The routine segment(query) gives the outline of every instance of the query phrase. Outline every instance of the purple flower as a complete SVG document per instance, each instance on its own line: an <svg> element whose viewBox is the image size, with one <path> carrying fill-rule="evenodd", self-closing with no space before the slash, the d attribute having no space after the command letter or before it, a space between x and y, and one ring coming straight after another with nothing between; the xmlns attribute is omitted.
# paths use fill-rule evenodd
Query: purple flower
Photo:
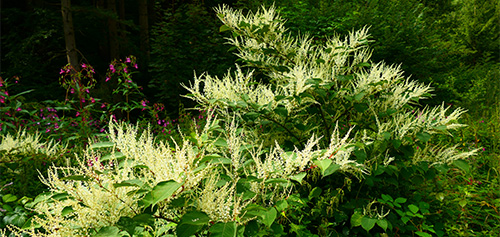
<svg viewBox="0 0 500 237"><path fill-rule="evenodd" d="M104 102L101 106L101 108L105 108L106 106Z"/></svg>
<svg viewBox="0 0 500 237"><path fill-rule="evenodd" d="M128 56L126 59L127 64L128 63L132 62L131 61L131 60Z"/></svg>
<svg viewBox="0 0 500 237"><path fill-rule="evenodd" d="M89 93L89 89L84 90L87 92L85 93Z"/></svg>
<svg viewBox="0 0 500 237"><path fill-rule="evenodd" d="M91 99L91 103L95 103L95 100L92 96Z"/></svg>
<svg viewBox="0 0 500 237"><path fill-rule="evenodd" d="M110 77L106 77L105 83L106 81L107 83L110 79Z"/></svg>
<svg viewBox="0 0 500 237"><path fill-rule="evenodd" d="M128 73L127 68L123 68L123 71L126 73Z"/></svg>
<svg viewBox="0 0 500 237"><path fill-rule="evenodd" d="M113 72L111 73L115 73L116 71L114 67L115 66L111 64L110 66L110 70Z"/></svg>
<svg viewBox="0 0 500 237"><path fill-rule="evenodd" d="M136 64L134 64L134 68L138 69L138 65Z"/></svg>
<svg viewBox="0 0 500 237"><path fill-rule="evenodd" d="M74 88L71 88L70 91L71 94L75 93L74 92Z"/></svg>
<svg viewBox="0 0 500 237"><path fill-rule="evenodd" d="M87 67L85 63L83 63L81 64L82 68L86 68Z"/></svg>
<svg viewBox="0 0 500 237"><path fill-rule="evenodd" d="M79 112L76 112L76 117L77 117L81 114Z"/></svg>
<svg viewBox="0 0 500 237"><path fill-rule="evenodd" d="M62 74L66 72L62 69L60 69L60 74Z"/></svg>
<svg viewBox="0 0 500 237"><path fill-rule="evenodd" d="M15 110L17 111L21 111L21 108L19 107Z"/></svg>

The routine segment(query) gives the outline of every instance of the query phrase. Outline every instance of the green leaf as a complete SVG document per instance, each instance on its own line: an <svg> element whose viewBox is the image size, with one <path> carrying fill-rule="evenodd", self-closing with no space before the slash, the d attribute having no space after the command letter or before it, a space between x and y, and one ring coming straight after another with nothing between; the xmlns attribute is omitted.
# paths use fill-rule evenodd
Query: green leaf
<svg viewBox="0 0 500 237"><path fill-rule="evenodd" d="M424 132L420 132L416 134L416 137L421 141L425 143L426 142L430 140L431 136L429 133Z"/></svg>
<svg viewBox="0 0 500 237"><path fill-rule="evenodd" d="M388 226L388 224L387 220L383 219L379 219L378 221L377 219L377 225L381 227L385 232Z"/></svg>
<svg viewBox="0 0 500 237"><path fill-rule="evenodd" d="M267 184L278 183L288 183L290 182L286 179L282 178L270 178L272 179L268 179L263 183Z"/></svg>
<svg viewBox="0 0 500 237"><path fill-rule="evenodd" d="M189 237L197 232L202 229L204 225L208 224L209 220L209 219L208 215L202 212L195 211L191 211L184 214L181 218L176 228L176 232L177 236L182 237Z"/></svg>
<svg viewBox="0 0 500 237"><path fill-rule="evenodd" d="M354 75L338 75L337 74L336 79L342 82L349 81L354 79Z"/></svg>
<svg viewBox="0 0 500 237"><path fill-rule="evenodd" d="M61 180L65 180L82 181L89 181L90 179L90 178L84 175L74 175L70 176L68 176L61 178Z"/></svg>
<svg viewBox="0 0 500 237"><path fill-rule="evenodd" d="M401 140L397 139L393 140L392 139L392 143L395 149L397 149L401 146L402 142Z"/></svg>
<svg viewBox="0 0 500 237"><path fill-rule="evenodd" d="M259 117L259 113L255 112L247 112L249 113L245 113L243 116L243 120L244 119L247 121L254 121Z"/></svg>
<svg viewBox="0 0 500 237"><path fill-rule="evenodd" d="M459 201L458 203L463 209L467 204L467 200L463 199Z"/></svg>
<svg viewBox="0 0 500 237"><path fill-rule="evenodd" d="M329 176L330 175L337 171L340 167L340 166L341 165L337 164L332 163L324 172L322 172L323 177Z"/></svg>
<svg viewBox="0 0 500 237"><path fill-rule="evenodd" d="M419 208L415 205L414 204L410 204L408 207L413 214L414 212L414 214L418 212Z"/></svg>
<svg viewBox="0 0 500 237"><path fill-rule="evenodd" d="M264 212L261 216L263 224L264 224L268 227L270 227L276 218L277 216L277 212L275 208L273 207L271 207L267 210L269 211Z"/></svg>
<svg viewBox="0 0 500 237"><path fill-rule="evenodd" d="M125 155L121 152L116 152L102 156L99 160L102 161L106 161L114 158L115 159L120 159L125 158Z"/></svg>
<svg viewBox="0 0 500 237"><path fill-rule="evenodd" d="M383 200L387 202L387 201L392 202L394 201L392 197L390 195L382 194L381 196Z"/></svg>
<svg viewBox="0 0 500 237"><path fill-rule="evenodd" d="M142 180L136 179L132 179L130 180L125 180L119 183L114 183L113 185L115 188L120 187L132 187L130 186L140 187L144 184Z"/></svg>
<svg viewBox="0 0 500 237"><path fill-rule="evenodd" d="M387 132L384 132L381 134L384 139L385 140L389 140L391 136L391 133Z"/></svg>
<svg viewBox="0 0 500 237"><path fill-rule="evenodd" d="M2 199L4 203L6 203L13 202L17 200L17 196L11 194L7 194L3 196L2 195Z"/></svg>
<svg viewBox="0 0 500 237"><path fill-rule="evenodd" d="M61 214L63 217L72 213L75 211L72 207L73 206L66 206L66 208L65 206L61 212Z"/></svg>
<svg viewBox="0 0 500 237"><path fill-rule="evenodd" d="M453 165L467 173L470 173L470 166L466 161L462 160L455 160L454 162L453 160Z"/></svg>
<svg viewBox="0 0 500 237"><path fill-rule="evenodd" d="M94 235L92 236L99 237L109 237L120 236L119 234L120 230L117 227L113 226L106 226L108 227L103 227Z"/></svg>
<svg viewBox="0 0 500 237"><path fill-rule="evenodd" d="M352 227L356 227L361 225L362 223L362 219L364 216L360 212L356 211L355 211L353 215L352 214L350 222Z"/></svg>
<svg viewBox="0 0 500 237"><path fill-rule="evenodd" d="M419 231L416 231L415 234L419 235L417 236L426 237L432 237L432 235L431 234Z"/></svg>
<svg viewBox="0 0 500 237"><path fill-rule="evenodd" d="M361 224L362 228L366 230L366 231L370 231L375 225L377 223L377 219L371 218L367 216L364 216L361 220Z"/></svg>
<svg viewBox="0 0 500 237"><path fill-rule="evenodd" d="M228 222L226 223L217 223L214 225L209 229L210 235L210 236L219 237L236 237L237 235L237 226L235 222Z"/></svg>
<svg viewBox="0 0 500 237"><path fill-rule="evenodd" d="M181 183L178 183L172 180L168 180L170 181L164 181L159 183L148 193L146 195L142 200L147 208L147 206L158 204L157 203L166 199L174 194L182 185Z"/></svg>
<svg viewBox="0 0 500 237"><path fill-rule="evenodd" d="M110 148L114 147L115 144L112 142L98 142L100 143L95 143L90 146L90 149L105 148Z"/></svg>
<svg viewBox="0 0 500 237"><path fill-rule="evenodd" d="M279 106L275 108L274 111L277 114L281 116L286 118L288 115L288 110L283 106Z"/></svg>
<svg viewBox="0 0 500 237"><path fill-rule="evenodd" d="M362 100L361 99L366 95L366 92L361 92L359 93L354 96L354 100L358 102Z"/></svg>
<svg viewBox="0 0 500 237"><path fill-rule="evenodd" d="M316 197L319 197L321 194L322 193L322 189L319 187L315 187L314 189L313 187L313 191L312 189L308 196L308 199L311 200Z"/></svg>
<svg viewBox="0 0 500 237"><path fill-rule="evenodd" d="M354 65L354 67L370 67L371 65L371 64L367 62L364 62Z"/></svg>
<svg viewBox="0 0 500 237"><path fill-rule="evenodd" d="M219 32L231 31L230 30L232 29L226 25L222 25L221 27L220 25Z"/></svg>
<svg viewBox="0 0 500 237"><path fill-rule="evenodd" d="M402 197L397 197L399 198L396 198L395 202L398 203L404 203L408 200L407 199Z"/></svg>
<svg viewBox="0 0 500 237"><path fill-rule="evenodd" d="M307 174L306 172L301 172L301 173L291 176L290 179L299 182L297 183L301 183L303 179Z"/></svg>
<svg viewBox="0 0 500 237"><path fill-rule="evenodd" d="M322 160L314 160L314 163L319 167L323 174L324 170L326 170L333 162L333 161L329 159L324 159Z"/></svg>
<svg viewBox="0 0 500 237"><path fill-rule="evenodd" d="M368 104L364 103L354 103L354 105L353 106L355 110L361 113L365 112L369 108Z"/></svg>

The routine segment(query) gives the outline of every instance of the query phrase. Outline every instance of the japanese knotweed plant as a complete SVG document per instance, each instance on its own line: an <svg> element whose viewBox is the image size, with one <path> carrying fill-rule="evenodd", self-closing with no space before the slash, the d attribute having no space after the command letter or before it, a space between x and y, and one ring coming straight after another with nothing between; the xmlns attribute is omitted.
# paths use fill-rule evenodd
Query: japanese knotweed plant
<svg viewBox="0 0 500 237"><path fill-rule="evenodd" d="M334 215L327 218L333 220L323 233L341 231L345 228L354 228L361 225L365 231L370 231L378 221L388 215L375 216L359 214L360 203L371 205L367 199L376 200L381 193L389 193L385 188L396 186L418 189L412 184L424 174L430 181L435 175L436 168L451 165L462 167L466 166L463 160L475 154L478 150L464 151L458 145L441 142L440 136L452 135L454 130L466 126L457 122L465 110L459 108L453 109L444 105L433 107L419 105L421 100L431 98L432 87L404 76L400 66L370 61L371 51L368 45L370 38L367 27L353 32L346 37L334 36L319 44L306 34L294 36L287 31L284 20L279 16L274 7L263 8L255 13L245 14L241 11L222 6L215 9L219 18L224 24L219 30L233 33L227 39L236 51L240 63L220 79L205 73L195 76L193 83L183 86L191 93L185 96L199 103L202 109L214 108L221 118L236 118L245 134L252 134L257 143L270 150L280 146L283 154L299 149L308 149L311 139L319 150L334 155L325 159L315 159L310 169L319 171L323 177L333 174L343 162L338 160L339 156L354 167L363 167L362 172L357 172L360 182L357 193L350 196L353 202L337 209L339 213L348 213L356 224L347 227ZM415 222L415 228L403 228L404 222L389 223L384 218L380 225L380 230L391 234L392 228L401 232L418 230L422 233L433 230L416 228L427 225L424 218ZM310 188L309 201L324 190L331 190L330 185ZM304 221L304 214L296 214L296 221L285 217L292 229ZM316 227L307 227L296 231L297 235L315 234ZM348 141L349 145L339 149L331 149L339 140ZM316 181L314 175L309 175L308 184L321 183ZM318 222L324 222L327 217L310 216ZM360 192L366 195L363 200L358 200ZM381 190L365 188L363 178L367 180L365 185ZM323 183L338 183L334 179ZM326 194L338 198L337 193ZM308 228L313 232L299 232ZM385 183L384 176L392 179ZM335 225L344 225L335 230ZM412 175L419 178L412 181ZM411 195L410 190L403 195Z"/></svg>
<svg viewBox="0 0 500 237"><path fill-rule="evenodd" d="M108 235L149 233L158 236L174 232L180 236L189 236L200 231L219 233L220 227L225 231L243 230L246 222L257 219L270 226L276 217L274 203L287 198L292 190L292 180L301 182L305 170L315 163L326 165L335 164L334 168L357 174L364 172L364 166L348 159L352 150L352 140L347 136L341 137L338 128L333 131L330 144L326 149L318 149L319 138L314 136L306 142L303 149L296 148L287 152L277 143L269 148L264 148L253 132L241 129L236 119L222 122L210 114L205 127L190 136L182 136L182 141L171 146L163 142L156 142L153 135L147 131L139 135L137 126L109 122L109 141L95 143L79 158L77 167L52 167L42 182L48 186L50 191L39 196L29 205L37 214L24 229L9 227L16 233L24 232L34 236L57 236L102 234Z"/></svg>
<svg viewBox="0 0 500 237"><path fill-rule="evenodd" d="M386 65L382 62L373 64L370 60L371 52L368 46L369 39L368 28L352 32L345 39L339 36L330 38L322 44L315 44L309 35L294 37L287 33L284 20L277 13L274 7L265 8L255 13L244 14L238 10L234 10L226 6L216 8L217 15L224 24L220 31L232 31L232 36L227 41L237 50L236 54L249 69L245 71L238 64L233 72L229 72L222 78L213 77L205 73L195 77L193 84L184 87L191 93L187 97L191 98L204 107L214 107L223 116L236 116L242 122L244 129L252 130L265 146L272 146L276 143L292 150L293 146L302 147L313 135L322 135L317 142L323 148L329 145L329 139L337 131L343 136L348 134L355 144L359 162L364 163L368 153L369 162L380 162L392 160L388 152L380 143L390 143L394 149L432 147L432 149L420 149L418 154L408 158L417 161L428 161L432 164L448 163L472 155L476 152L460 152L454 145L434 144L429 142L434 135L447 134L452 130L462 127L457 121L465 111L459 108L452 111L449 107L441 106L433 108L419 106L419 100L428 98L432 90L430 86L405 78L399 66Z"/></svg>
<svg viewBox="0 0 500 237"><path fill-rule="evenodd" d="M13 135L9 134L1 135L0 138L0 162L16 162L20 161L24 157L33 156L37 154L41 154L48 158L52 157L54 158L60 155L65 152L65 147L59 143L51 140L49 141L42 141L40 134L27 132L26 130L22 130Z"/></svg>

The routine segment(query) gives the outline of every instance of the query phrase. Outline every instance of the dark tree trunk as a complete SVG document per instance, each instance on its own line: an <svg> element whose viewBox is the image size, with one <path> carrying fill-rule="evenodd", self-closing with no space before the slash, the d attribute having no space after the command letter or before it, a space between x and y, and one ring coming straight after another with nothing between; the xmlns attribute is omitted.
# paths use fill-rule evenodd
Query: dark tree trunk
<svg viewBox="0 0 500 237"><path fill-rule="evenodd" d="M117 21L118 17L117 18L116 1L114 0L108 0L108 6L107 4L108 9L112 14L112 15L108 20L108 25L109 35L108 33L109 41L110 57L113 61L113 59L118 59L119 57L119 51L118 30L118 25Z"/></svg>
<svg viewBox="0 0 500 237"><path fill-rule="evenodd" d="M76 46L72 15L71 10L71 5L70 0L61 0L63 23L64 32L66 48L66 54L68 63L76 70L79 70L80 65L79 67L78 52Z"/></svg>
<svg viewBox="0 0 500 237"><path fill-rule="evenodd" d="M140 37L140 46L141 50L148 59L150 55L149 46L149 25L148 16L149 18L148 11L148 0L139 0L139 15Z"/></svg>

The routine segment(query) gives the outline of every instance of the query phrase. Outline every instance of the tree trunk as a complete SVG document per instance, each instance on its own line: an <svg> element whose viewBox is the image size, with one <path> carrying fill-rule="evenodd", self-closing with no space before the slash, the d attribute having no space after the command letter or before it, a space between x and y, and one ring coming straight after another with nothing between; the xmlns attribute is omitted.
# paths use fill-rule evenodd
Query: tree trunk
<svg viewBox="0 0 500 237"><path fill-rule="evenodd" d="M148 0L139 0L139 15L140 37L140 45L141 51L145 54L147 59L149 59L150 54L149 47L149 31L148 10Z"/></svg>
<svg viewBox="0 0 500 237"><path fill-rule="evenodd" d="M76 46L74 29L73 24L71 9L71 5L70 0L61 0L62 10L63 24L65 40L66 48L66 54L68 63L76 70L78 71L80 67L78 57Z"/></svg>
<svg viewBox="0 0 500 237"><path fill-rule="evenodd" d="M109 36L110 56L111 60L120 58L119 57L119 51L118 30L118 25L117 21L118 17L117 18L116 1L114 0L108 0L108 6L107 4L108 9L112 14L113 15L108 18L108 27L109 33L108 38Z"/></svg>

